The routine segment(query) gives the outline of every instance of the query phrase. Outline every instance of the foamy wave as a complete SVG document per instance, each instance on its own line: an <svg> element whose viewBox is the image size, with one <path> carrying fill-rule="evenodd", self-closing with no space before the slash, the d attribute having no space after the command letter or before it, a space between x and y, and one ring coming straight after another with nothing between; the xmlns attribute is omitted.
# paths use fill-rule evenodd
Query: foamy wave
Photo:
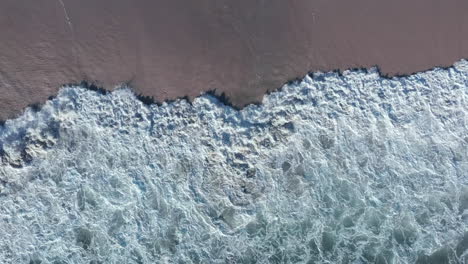
<svg viewBox="0 0 468 264"><path fill-rule="evenodd" d="M5 263L368 263L434 263L438 261L466 261L468 212L468 62L462 61L448 69L438 69L402 78L388 79L380 77L376 70L346 72L341 76L334 73L317 74L265 97L263 104L236 111L208 95L199 97L191 104L183 100L160 106L143 104L126 88L104 95L78 87L62 89L56 98L47 102L39 112L28 111L18 119L7 121L0 131L0 262Z"/></svg>

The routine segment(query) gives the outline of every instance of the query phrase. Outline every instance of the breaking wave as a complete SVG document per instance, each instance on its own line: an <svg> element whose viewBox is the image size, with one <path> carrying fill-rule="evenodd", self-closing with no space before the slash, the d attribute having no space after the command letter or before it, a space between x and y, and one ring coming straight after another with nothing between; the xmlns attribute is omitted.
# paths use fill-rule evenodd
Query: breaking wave
<svg viewBox="0 0 468 264"><path fill-rule="evenodd" d="M468 62L462 61L448 69L436 69L406 77L389 79L381 77L376 70L315 74L265 97L262 106L249 106L239 112L208 95L200 96L191 104L184 100L160 106L142 104L127 87L105 95L79 87L63 88L55 99L49 101L38 111L28 110L19 118L7 121L0 131L0 262L5 263L413 263L459 263L468 259Z"/></svg>

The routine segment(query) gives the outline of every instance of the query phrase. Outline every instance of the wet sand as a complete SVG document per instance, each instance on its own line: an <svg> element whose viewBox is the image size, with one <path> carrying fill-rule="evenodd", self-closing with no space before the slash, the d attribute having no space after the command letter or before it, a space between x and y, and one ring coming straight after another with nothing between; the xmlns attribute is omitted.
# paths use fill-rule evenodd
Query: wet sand
<svg viewBox="0 0 468 264"><path fill-rule="evenodd" d="M240 107L260 101L265 93L278 88L288 80L304 76L307 72L349 68L379 66L382 73L389 76L409 74L439 66L449 66L459 59L468 57L468 0L415 0L411 1L367 0L344 1L332 0L242 0L238 1L216 0L183 1L179 0L140 0L136 1L116 0L62 0L52 1L2 0L0 4L0 30L3 38L0 42L0 119L10 118L21 112L27 105L44 102L49 96L54 96L62 84L77 83L86 80L110 90L120 83L128 83L140 94L162 101L185 96L192 98L206 91L214 91L218 95L224 94L233 105Z"/></svg>

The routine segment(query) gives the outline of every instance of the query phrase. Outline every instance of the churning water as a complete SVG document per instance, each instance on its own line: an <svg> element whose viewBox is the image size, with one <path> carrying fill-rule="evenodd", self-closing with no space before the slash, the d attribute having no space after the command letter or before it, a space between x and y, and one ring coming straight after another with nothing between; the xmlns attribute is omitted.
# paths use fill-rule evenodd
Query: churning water
<svg viewBox="0 0 468 264"><path fill-rule="evenodd" d="M201 96L191 104L183 100L160 106L142 104L127 87L105 95L79 87L63 88L55 99L48 101L38 113L28 109L20 118L7 121L0 131L0 263L464 263L468 258L468 62L462 61L448 69L438 69L402 78L384 79L375 70L346 72L341 76L335 73L315 74L265 97L263 104L237 111L208 95Z"/></svg>

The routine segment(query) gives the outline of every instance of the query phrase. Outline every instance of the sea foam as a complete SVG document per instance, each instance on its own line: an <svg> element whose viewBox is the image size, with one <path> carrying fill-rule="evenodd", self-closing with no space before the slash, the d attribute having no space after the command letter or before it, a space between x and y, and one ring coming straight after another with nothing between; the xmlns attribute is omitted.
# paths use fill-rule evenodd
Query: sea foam
<svg viewBox="0 0 468 264"><path fill-rule="evenodd" d="M251 105L239 111L225 105L210 95L201 96L192 103L182 100L160 106L142 104L127 87L104 95L79 87L65 88L38 111L28 110L19 118L7 121L0 129L0 263L428 263L458 263L468 260L468 62L462 61L450 68L433 70L405 77L388 79L380 76L377 70L314 74L264 97L263 105Z"/></svg>

